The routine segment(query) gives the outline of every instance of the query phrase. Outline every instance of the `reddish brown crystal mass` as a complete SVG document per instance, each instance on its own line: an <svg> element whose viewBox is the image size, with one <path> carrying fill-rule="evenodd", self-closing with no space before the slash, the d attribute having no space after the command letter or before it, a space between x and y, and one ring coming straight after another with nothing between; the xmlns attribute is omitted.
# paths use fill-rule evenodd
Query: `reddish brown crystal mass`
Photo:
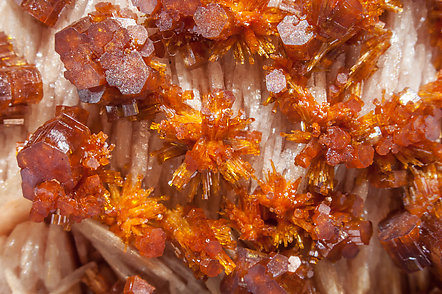
<svg viewBox="0 0 442 294"><path fill-rule="evenodd" d="M152 106L158 102L157 96L168 96L170 84L166 81L163 72L165 66L153 60L155 48L149 38L145 27L137 24L137 15L127 9L121 9L108 3L98 3L95 11L57 33L55 37L55 48L66 68L65 77L77 87L81 101L89 103L98 103L112 107L123 105L121 116L136 116L143 110L138 107L144 104ZM131 112L124 111L124 105L135 105Z"/></svg>
<svg viewBox="0 0 442 294"><path fill-rule="evenodd" d="M303 261L296 255L292 255L288 252L282 254L276 253L268 254L239 247L237 250L237 255L235 261L237 266L234 272L230 275L225 277L221 284L221 291L226 294L241 293L292 293L295 288L297 293L316 293L314 283L310 278L314 275L311 267L307 262Z"/></svg>
<svg viewBox="0 0 442 294"><path fill-rule="evenodd" d="M103 186L100 178L96 173L99 167L108 163L110 149L105 142L107 136L102 133L93 136L82 120L88 117L85 111L75 108L65 107L57 111L59 115L46 123L31 135L17 155L18 164L21 169L23 196L34 201L30 217L37 221L42 221L44 217L59 210L62 214L74 221L78 221L84 218L101 215L104 205L104 197L107 192Z"/></svg>
<svg viewBox="0 0 442 294"><path fill-rule="evenodd" d="M33 17L46 25L51 27L54 26L66 5L70 4L76 0L16 0L17 3L24 11L33 16Z"/></svg>
<svg viewBox="0 0 442 294"><path fill-rule="evenodd" d="M40 73L34 65L30 65L22 58L16 55L10 42L10 38L0 31L0 123L6 124L15 123L15 119L23 119L25 108L27 104L33 103L37 103L43 98L43 87Z"/></svg>

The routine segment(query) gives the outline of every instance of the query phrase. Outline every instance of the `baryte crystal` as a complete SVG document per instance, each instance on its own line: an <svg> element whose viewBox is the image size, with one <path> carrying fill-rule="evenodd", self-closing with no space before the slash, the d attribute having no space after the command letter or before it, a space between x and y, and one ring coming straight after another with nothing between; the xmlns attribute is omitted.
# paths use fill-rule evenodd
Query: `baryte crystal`
<svg viewBox="0 0 442 294"><path fill-rule="evenodd" d="M51 27L54 26L66 5L70 4L75 0L16 0L17 3L24 11L33 16L33 17L46 25Z"/></svg>
<svg viewBox="0 0 442 294"><path fill-rule="evenodd" d="M13 47L8 36L0 31L0 123L7 124L12 119L23 119L26 105L33 103L37 103L43 98L43 87L40 73L34 65L30 65L22 58L16 55Z"/></svg>
<svg viewBox="0 0 442 294"><path fill-rule="evenodd" d="M124 294L151 294L155 292L155 288L143 279L140 277L136 275L137 276L131 276L127 278L124 288Z"/></svg>

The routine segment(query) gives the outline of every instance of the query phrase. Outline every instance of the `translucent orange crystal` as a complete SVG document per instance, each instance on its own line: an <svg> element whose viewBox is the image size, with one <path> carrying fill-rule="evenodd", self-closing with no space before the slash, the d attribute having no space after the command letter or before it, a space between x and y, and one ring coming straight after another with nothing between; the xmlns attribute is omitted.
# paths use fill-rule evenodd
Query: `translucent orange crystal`
<svg viewBox="0 0 442 294"><path fill-rule="evenodd" d="M26 104L37 103L43 98L43 87L40 73L36 67L27 63L24 59L16 55L9 37L0 31L0 123L5 124L23 124L23 119L25 112Z"/></svg>
<svg viewBox="0 0 442 294"><path fill-rule="evenodd" d="M51 0L47 1L43 0L16 0L17 4L26 12L31 15L36 19L50 27L54 26L66 5L70 4L75 0Z"/></svg>
<svg viewBox="0 0 442 294"><path fill-rule="evenodd" d="M429 257L429 252L422 242L420 236L421 220L416 216L412 215L407 212L403 212L387 219L379 225L379 238L382 244L396 263L402 268L409 272L420 270L431 264Z"/></svg>
<svg viewBox="0 0 442 294"><path fill-rule="evenodd" d="M167 211L162 222L162 227L172 239L172 243L179 248L180 255L184 258L188 265L196 274L201 273L210 277L214 277L221 273L223 269L226 274L230 274L236 266L231 259L226 253L217 237L216 233L211 228L210 224L204 214L203 210L196 208L187 209L185 210L181 207L177 207L176 209Z"/></svg>
<svg viewBox="0 0 442 294"><path fill-rule="evenodd" d="M224 278L221 284L221 293L291 293L295 288L297 293L316 293L314 283L310 278L314 275L311 267L306 261L302 260L296 255L290 252L266 254L241 247L237 249L237 255L235 261L237 265L236 269L231 275Z"/></svg>

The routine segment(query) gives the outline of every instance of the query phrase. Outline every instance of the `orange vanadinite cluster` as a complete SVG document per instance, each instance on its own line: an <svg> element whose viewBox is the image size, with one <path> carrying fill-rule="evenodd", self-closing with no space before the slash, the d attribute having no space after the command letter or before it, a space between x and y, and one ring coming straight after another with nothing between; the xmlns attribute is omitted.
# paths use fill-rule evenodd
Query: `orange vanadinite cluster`
<svg viewBox="0 0 442 294"><path fill-rule="evenodd" d="M148 15L148 26L158 29L160 35L164 36L164 43L169 52L178 52L182 55L187 67L192 68L200 65L208 60L214 61L232 49L238 60L243 63L247 61L253 62L255 54L268 57L277 50L272 38L277 35L276 25L283 17L285 13L281 13L277 8L268 6L268 0L250 1L207 1L193 0L189 1L169 0L160 1L142 0L131 1L138 7L140 11Z"/></svg>
<svg viewBox="0 0 442 294"><path fill-rule="evenodd" d="M300 179L292 183L288 181L274 170L268 173L265 181L259 181L259 187L252 195L242 194L239 206L227 205L226 215L241 233L240 238L255 243L256 247L269 251L275 250L281 244L285 247L293 244L300 250L304 249L305 244L311 243L310 258L325 257L332 260L338 259L342 256L349 258L353 257L359 252L358 245L368 244L372 231L371 223L363 219L363 200L356 195L333 192L326 197L318 193L296 193Z"/></svg>
<svg viewBox="0 0 442 294"><path fill-rule="evenodd" d="M190 109L170 113L167 118L158 124L154 123L151 128L158 131L161 137L167 140L168 144L158 152L163 160L186 153L184 161L174 174L170 183L180 189L192 181L193 188L191 190L195 192L200 182L203 184L203 191L204 197L208 197L211 184L216 190L219 183L218 175L221 174L223 178L236 186L241 178L248 179L253 174L253 170L249 163L242 158L243 155L258 155L261 133L257 131L247 131L246 127L254 120L242 118L242 111L235 115L232 108L235 98L231 92L224 90L215 90L202 98L201 111ZM195 194L191 193L190 198Z"/></svg>
<svg viewBox="0 0 442 294"><path fill-rule="evenodd" d="M141 188L141 179L138 179L134 184L129 176L124 183L120 191L118 187L110 185L111 199L103 218L103 222L110 226L110 230L123 239L127 243L133 243L139 251L141 255L148 257L157 257L162 255L165 247L166 233L161 229L151 225L156 221L161 220L167 208L161 202L164 198L150 197L152 190L146 190Z"/></svg>
<svg viewBox="0 0 442 294"><path fill-rule="evenodd" d="M422 87L419 93L422 97L408 91L394 97L382 106L378 105L369 119L382 122L379 126L382 135L377 138L374 172L371 180L375 185L383 187L402 187L402 197L405 210L398 212L384 220L379 226L379 238L385 249L389 252L396 264L408 272L416 271L428 266L439 276L442 272L442 263L440 253L442 249L442 222L441 218L442 206L442 145L440 141L441 114L440 103L441 93L440 89L441 81L439 73L438 80Z"/></svg>
<svg viewBox="0 0 442 294"><path fill-rule="evenodd" d="M17 4L26 12L31 15L36 19L48 26L51 27L55 25L59 17L66 5L70 4L76 0L16 0Z"/></svg>
<svg viewBox="0 0 442 294"><path fill-rule="evenodd" d="M43 98L43 86L40 73L36 67L27 63L24 59L16 55L9 37L0 31L0 124L23 124L23 119L27 104L33 103L37 103Z"/></svg>
<svg viewBox="0 0 442 294"><path fill-rule="evenodd" d="M157 257L162 255L165 247L166 238L170 239L174 245L179 247L183 258L198 275L217 276L223 269L229 274L235 266L223 248L233 249L235 245L226 222L222 220L208 220L201 209L182 208L168 209L162 202L167 197L151 197L152 190L141 189L141 178L133 181L129 176L123 184L119 173L109 170L105 170L103 166L107 164L113 146L109 147L105 142L107 137L101 132L97 135L91 134L89 130L83 123L87 116L86 111L76 107L59 107L55 118L46 123L35 132L18 152L17 160L21 169L23 193L25 197L33 201L31 212L31 220L40 221L51 215L53 222L63 224L68 229L70 224L88 218L99 219L127 244L133 244L144 257Z"/></svg>

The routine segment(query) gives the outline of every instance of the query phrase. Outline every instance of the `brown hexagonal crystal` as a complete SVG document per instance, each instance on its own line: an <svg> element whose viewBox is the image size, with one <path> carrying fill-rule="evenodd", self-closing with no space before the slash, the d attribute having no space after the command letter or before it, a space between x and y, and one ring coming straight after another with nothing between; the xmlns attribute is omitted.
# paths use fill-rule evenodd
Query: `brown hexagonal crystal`
<svg viewBox="0 0 442 294"><path fill-rule="evenodd" d="M429 258L430 253L421 240L421 222L420 218L405 211L403 211L392 216L383 221L379 225L379 231L378 236L381 243L387 252L389 253L393 260L399 267L408 272L412 272L420 270L432 264Z"/></svg>
<svg viewBox="0 0 442 294"><path fill-rule="evenodd" d="M306 19L301 19L294 15L287 15L277 26L278 33L286 50L290 57L300 60L307 60L311 58L319 47L320 43L317 39L314 31L314 27L310 25Z"/></svg>

